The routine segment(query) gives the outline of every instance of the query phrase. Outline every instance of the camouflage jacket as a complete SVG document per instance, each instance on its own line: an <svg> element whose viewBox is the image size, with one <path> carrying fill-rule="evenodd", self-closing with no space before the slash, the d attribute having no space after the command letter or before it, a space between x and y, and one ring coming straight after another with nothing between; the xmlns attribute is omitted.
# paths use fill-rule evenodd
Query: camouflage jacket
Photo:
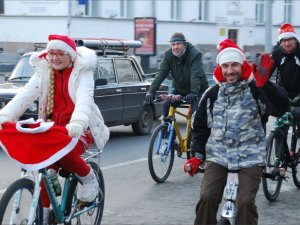
<svg viewBox="0 0 300 225"><path fill-rule="evenodd" d="M224 83L212 87L205 92L201 101L198 109L195 114L193 122L192 139L192 151L194 155L197 152L201 153L209 161L213 161L229 169L238 169L248 167L255 165L263 165L265 161L265 135L264 128L267 121L268 115L279 116L283 114L288 108L288 101L287 94L284 89L268 81L263 88L256 88L255 82L242 81L232 85Z"/></svg>

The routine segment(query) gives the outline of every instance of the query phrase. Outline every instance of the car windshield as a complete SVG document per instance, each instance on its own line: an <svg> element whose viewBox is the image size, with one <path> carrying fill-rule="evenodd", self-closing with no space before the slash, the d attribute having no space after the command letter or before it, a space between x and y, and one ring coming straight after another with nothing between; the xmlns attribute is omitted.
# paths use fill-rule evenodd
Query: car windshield
<svg viewBox="0 0 300 225"><path fill-rule="evenodd" d="M20 60L18 62L9 78L10 82L12 80L23 80L27 81L32 76L34 72L33 68L30 64L29 61L30 55L24 55L26 56L22 56Z"/></svg>

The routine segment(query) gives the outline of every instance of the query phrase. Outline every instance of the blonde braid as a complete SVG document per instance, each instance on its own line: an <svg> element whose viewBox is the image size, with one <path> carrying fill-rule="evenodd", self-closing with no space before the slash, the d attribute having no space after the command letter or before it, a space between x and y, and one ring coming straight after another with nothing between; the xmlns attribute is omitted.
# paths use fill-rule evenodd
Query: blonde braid
<svg viewBox="0 0 300 225"><path fill-rule="evenodd" d="M48 91L47 108L46 107L47 121L51 121L52 113L53 113L54 101L54 88L55 78L55 74L53 69L52 67L50 74L49 84Z"/></svg>

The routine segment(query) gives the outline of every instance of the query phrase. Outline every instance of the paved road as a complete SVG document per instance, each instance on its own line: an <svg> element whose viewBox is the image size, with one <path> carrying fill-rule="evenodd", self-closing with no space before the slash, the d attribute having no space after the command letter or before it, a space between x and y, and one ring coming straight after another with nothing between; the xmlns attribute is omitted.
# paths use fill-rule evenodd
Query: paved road
<svg viewBox="0 0 300 225"><path fill-rule="evenodd" d="M106 196L105 207L102 225L192 225L195 217L194 209L199 196L200 185L203 174L192 177L187 176L183 171L183 165L186 160L176 158L174 166L170 176L166 182L162 184L156 184L150 176L148 168L147 157L147 152L150 135L146 136L134 136L131 131L130 127L116 127L111 129L111 138L102 155L101 165L105 179L106 189ZM288 182L284 182L282 188L278 201L270 203L265 199L261 187L257 197L257 205L259 213L259 225L273 225L277 224L296 225L300 225L300 191L294 185L291 177ZM0 180L0 197L9 183L19 175L19 171L15 165L2 153L0 153L0 170L2 174Z"/></svg>

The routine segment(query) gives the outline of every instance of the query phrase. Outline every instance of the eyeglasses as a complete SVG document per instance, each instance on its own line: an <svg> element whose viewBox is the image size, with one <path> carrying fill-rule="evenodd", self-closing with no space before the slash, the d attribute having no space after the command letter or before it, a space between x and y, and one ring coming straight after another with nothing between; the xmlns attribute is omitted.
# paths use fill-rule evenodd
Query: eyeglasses
<svg viewBox="0 0 300 225"><path fill-rule="evenodd" d="M47 55L49 58L49 59L53 59L56 55L56 58L61 59L66 55L68 55L68 53L66 52L55 52L57 53L52 52L48 52Z"/></svg>

